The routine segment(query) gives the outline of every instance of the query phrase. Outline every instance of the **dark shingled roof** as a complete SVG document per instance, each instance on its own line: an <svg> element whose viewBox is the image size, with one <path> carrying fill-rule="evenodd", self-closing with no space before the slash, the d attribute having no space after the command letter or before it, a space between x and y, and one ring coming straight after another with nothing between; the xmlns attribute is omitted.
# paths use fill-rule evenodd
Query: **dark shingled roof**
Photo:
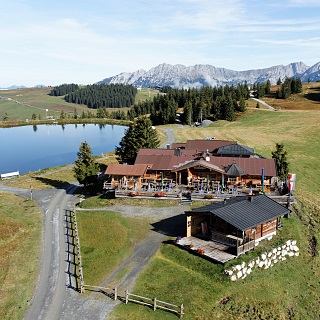
<svg viewBox="0 0 320 320"><path fill-rule="evenodd" d="M231 144L226 146L222 146L218 148L218 149L213 152L217 154L218 155L228 155L249 156L254 155L254 151L252 148L234 143L236 144Z"/></svg>
<svg viewBox="0 0 320 320"><path fill-rule="evenodd" d="M222 202L212 204L202 207L194 209L191 211L186 211L186 215L209 214L213 214L238 229L242 231L255 227L260 224L267 222L281 216L288 214L291 211L265 195L259 195L257 196L252 196L252 201L247 197L239 197L228 199L226 205Z"/></svg>
<svg viewBox="0 0 320 320"><path fill-rule="evenodd" d="M245 171L243 170L234 163L233 163L229 166L230 167L226 169L226 175L231 176L238 177L244 175Z"/></svg>

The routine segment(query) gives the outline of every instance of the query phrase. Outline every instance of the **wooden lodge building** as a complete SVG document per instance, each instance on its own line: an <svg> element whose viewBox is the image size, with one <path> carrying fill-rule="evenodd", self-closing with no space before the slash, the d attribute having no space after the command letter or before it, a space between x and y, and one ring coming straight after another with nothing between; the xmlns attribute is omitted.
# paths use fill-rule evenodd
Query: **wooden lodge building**
<svg viewBox="0 0 320 320"><path fill-rule="evenodd" d="M271 199L265 195L261 194L262 195L243 197L235 197L221 202L217 202L185 212L186 216L186 237L197 237L203 238L227 245L229 253L236 255L236 256L254 248L261 240L271 237L276 234L279 224L280 217L289 216L290 210Z"/></svg>
<svg viewBox="0 0 320 320"><path fill-rule="evenodd" d="M104 173L110 177L110 187L124 189L140 189L159 188L163 189L170 184L170 188L179 187L183 187L191 191L197 191L202 190L206 191L223 190L231 190L236 187L257 190L262 186L268 188L273 188L277 181L277 173L274 159L267 159L255 153L253 149L245 146L240 145L233 141L219 140L190 140L185 143L174 143L171 148L163 149L140 149L136 158L134 165L116 164L110 164Z"/></svg>

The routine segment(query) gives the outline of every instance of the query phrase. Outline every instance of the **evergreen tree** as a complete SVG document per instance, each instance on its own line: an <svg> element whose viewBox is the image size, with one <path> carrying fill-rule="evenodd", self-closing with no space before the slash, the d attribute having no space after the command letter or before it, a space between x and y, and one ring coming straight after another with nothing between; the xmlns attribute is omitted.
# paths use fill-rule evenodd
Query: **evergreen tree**
<svg viewBox="0 0 320 320"><path fill-rule="evenodd" d="M152 123L149 118L144 117L140 117L135 124L136 125L131 125L126 131L124 136L120 142L120 146L115 148L115 153L120 163L134 164L137 154L140 148L157 148L160 144L156 130L152 128Z"/></svg>
<svg viewBox="0 0 320 320"><path fill-rule="evenodd" d="M268 79L265 86L265 94L270 94L271 90L271 84L269 79Z"/></svg>
<svg viewBox="0 0 320 320"><path fill-rule="evenodd" d="M73 169L75 177L80 184L84 184L85 187L91 180L91 179L96 178L99 171L99 166L94 160L91 149L89 145L85 140L80 146L79 151L77 154L77 160L75 161L75 165Z"/></svg>
<svg viewBox="0 0 320 320"><path fill-rule="evenodd" d="M287 153L284 148L284 145L281 143L276 143L276 150L272 152L272 158L275 159L277 169L278 177L283 181L285 181L287 177L289 170L289 163L287 160Z"/></svg>
<svg viewBox="0 0 320 320"><path fill-rule="evenodd" d="M62 120L66 119L66 113L62 110L60 114L60 120Z"/></svg>
<svg viewBox="0 0 320 320"><path fill-rule="evenodd" d="M73 118L76 119L78 118L78 114L76 108L74 110Z"/></svg>
<svg viewBox="0 0 320 320"><path fill-rule="evenodd" d="M238 105L237 111L244 112L246 109L245 101L243 97L242 98L242 94L240 97L239 106Z"/></svg>

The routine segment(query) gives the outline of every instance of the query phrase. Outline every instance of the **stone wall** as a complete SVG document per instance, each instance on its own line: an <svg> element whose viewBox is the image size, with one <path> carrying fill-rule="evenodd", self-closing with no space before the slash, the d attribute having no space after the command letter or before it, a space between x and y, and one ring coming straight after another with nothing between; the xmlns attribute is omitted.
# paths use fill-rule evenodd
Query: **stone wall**
<svg viewBox="0 0 320 320"><path fill-rule="evenodd" d="M240 279L244 279L253 272L254 269L258 268L263 269L267 269L282 261L285 261L288 257L299 256L299 249L296 244L296 240L289 240L283 245L275 248L268 252L263 253L260 257L252 260L247 264L244 262L241 264L233 266L230 270L225 270L225 272L229 277L231 281L235 281Z"/></svg>

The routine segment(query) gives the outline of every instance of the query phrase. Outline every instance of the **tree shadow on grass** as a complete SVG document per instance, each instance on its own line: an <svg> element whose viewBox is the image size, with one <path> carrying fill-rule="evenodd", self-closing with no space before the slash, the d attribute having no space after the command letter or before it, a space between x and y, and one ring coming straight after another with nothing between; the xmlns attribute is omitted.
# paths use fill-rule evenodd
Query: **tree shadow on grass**
<svg viewBox="0 0 320 320"><path fill-rule="evenodd" d="M34 179L39 181L46 185L50 186L57 189L61 189L65 190L67 194L73 194L75 193L74 188L70 188L73 186L75 186L74 184L70 184L70 183L64 181L47 178L41 177L34 177ZM83 186L76 186L77 187L77 193L81 193L83 190ZM69 193L69 190L73 190L71 191Z"/></svg>
<svg viewBox="0 0 320 320"><path fill-rule="evenodd" d="M314 88L313 91L318 91L316 92L311 92L304 95L304 96L306 99L318 102L320 102L320 88Z"/></svg>

